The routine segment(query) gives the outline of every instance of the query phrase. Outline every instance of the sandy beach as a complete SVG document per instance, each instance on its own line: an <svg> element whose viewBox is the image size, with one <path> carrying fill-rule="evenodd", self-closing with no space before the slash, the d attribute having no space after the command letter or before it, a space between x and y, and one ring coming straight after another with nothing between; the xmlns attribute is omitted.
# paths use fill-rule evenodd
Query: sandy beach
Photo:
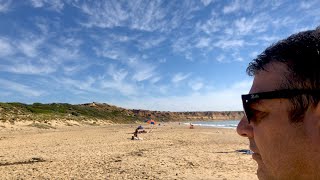
<svg viewBox="0 0 320 180"><path fill-rule="evenodd" d="M251 159L251 155L244 154L236 150L248 149L248 140L237 135L235 129L225 129L198 127L190 129L185 125L178 125L178 123L167 123L160 126L144 125L147 132L139 135L144 140L130 140L135 128L139 125L117 125L113 124L89 125L70 124L66 126L58 126L54 129L41 129L34 127L27 127L23 125L13 125L1 123L0 128L0 179L256 179L256 163Z"/></svg>

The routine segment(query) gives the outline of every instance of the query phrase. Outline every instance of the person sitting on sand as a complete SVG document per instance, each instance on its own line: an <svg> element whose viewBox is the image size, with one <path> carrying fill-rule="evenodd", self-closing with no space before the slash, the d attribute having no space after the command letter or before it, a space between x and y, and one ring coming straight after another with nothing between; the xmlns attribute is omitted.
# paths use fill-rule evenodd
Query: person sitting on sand
<svg viewBox="0 0 320 180"><path fill-rule="evenodd" d="M138 137L139 129L138 127L133 134L132 138L130 139L133 140L141 140L143 139Z"/></svg>
<svg viewBox="0 0 320 180"><path fill-rule="evenodd" d="M191 122L190 125L189 129L190 127L190 129L194 129L194 126Z"/></svg>

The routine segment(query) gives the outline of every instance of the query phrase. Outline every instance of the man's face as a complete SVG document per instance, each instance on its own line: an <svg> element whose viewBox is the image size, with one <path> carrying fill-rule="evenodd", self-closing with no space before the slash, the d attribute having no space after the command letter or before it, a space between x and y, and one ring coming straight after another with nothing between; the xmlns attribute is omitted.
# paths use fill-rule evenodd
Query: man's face
<svg viewBox="0 0 320 180"><path fill-rule="evenodd" d="M246 117L243 117L238 125L237 130L239 135L249 138L250 148L254 153L251 157L257 162L258 166L257 174L260 179L287 179L300 177L304 177L304 173L312 173L313 168L314 154L318 153L318 149L314 148L316 143L312 143L312 139L315 139L319 138L319 133L314 133L313 129L317 126L315 121L309 119L314 119L309 115L300 123L291 123L288 115L288 111L290 107L290 103L288 99L267 99L253 103L250 107L254 114L249 125ZM255 76L253 84L251 88L250 93L273 91L279 88L283 80L286 70L286 65L276 63L272 63L267 66L266 71L261 71Z"/></svg>

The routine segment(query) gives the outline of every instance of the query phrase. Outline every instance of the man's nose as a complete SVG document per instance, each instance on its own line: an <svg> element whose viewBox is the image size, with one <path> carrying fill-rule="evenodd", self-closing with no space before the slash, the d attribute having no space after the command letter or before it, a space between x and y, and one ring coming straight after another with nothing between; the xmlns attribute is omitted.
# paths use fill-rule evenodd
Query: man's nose
<svg viewBox="0 0 320 180"><path fill-rule="evenodd" d="M243 116L239 123L237 127L237 133L241 136L251 138L253 137L253 130L252 125L249 124L247 119L246 116Z"/></svg>

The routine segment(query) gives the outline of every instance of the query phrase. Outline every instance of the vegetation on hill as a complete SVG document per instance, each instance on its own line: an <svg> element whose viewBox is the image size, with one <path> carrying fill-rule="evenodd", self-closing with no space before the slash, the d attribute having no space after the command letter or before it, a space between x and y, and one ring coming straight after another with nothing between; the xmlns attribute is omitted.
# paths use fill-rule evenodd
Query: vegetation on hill
<svg viewBox="0 0 320 180"><path fill-rule="evenodd" d="M151 118L157 121L174 121L195 120L238 119L243 116L243 112L239 111L232 111L216 112L212 111L206 112L170 112L154 111L142 110L126 109L102 103L92 103L75 105L64 103L53 103L49 104L35 103L31 104L15 103L0 103L0 121L7 121L12 122L24 120L38 121L63 120L74 120L78 121L97 120L110 121L114 123L134 123L137 121L144 121Z"/></svg>
<svg viewBox="0 0 320 180"><path fill-rule="evenodd" d="M54 120L74 120L78 121L93 120L110 120L114 122L121 123L132 123L140 119L127 113L125 109L120 108L112 106L105 104L101 104L97 105L93 103L91 104L75 105L64 103L56 103L48 104L36 103L32 104L14 103L0 103L0 121L8 121L31 120L35 121Z"/></svg>

